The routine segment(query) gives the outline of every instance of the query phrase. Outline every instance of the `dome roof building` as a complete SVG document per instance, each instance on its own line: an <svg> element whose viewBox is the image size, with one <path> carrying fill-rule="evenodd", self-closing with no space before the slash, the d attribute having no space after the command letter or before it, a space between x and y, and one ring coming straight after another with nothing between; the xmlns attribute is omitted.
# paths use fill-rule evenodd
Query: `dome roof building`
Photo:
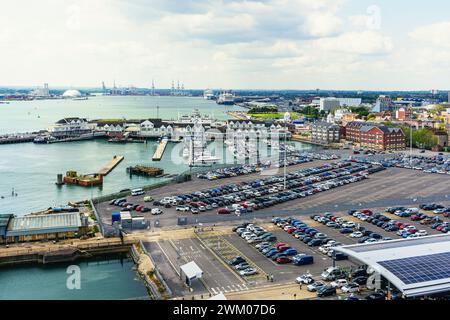
<svg viewBox="0 0 450 320"><path fill-rule="evenodd" d="M82 96L80 92L77 90L69 89L71 90L66 90L63 94L62 96L64 97L71 98L80 97Z"/></svg>

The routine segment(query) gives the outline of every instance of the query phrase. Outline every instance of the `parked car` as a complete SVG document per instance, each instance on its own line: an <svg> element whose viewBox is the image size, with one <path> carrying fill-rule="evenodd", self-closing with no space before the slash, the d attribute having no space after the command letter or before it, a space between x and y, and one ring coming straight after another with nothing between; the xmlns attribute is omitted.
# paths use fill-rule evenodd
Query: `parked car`
<svg viewBox="0 0 450 320"><path fill-rule="evenodd" d="M304 274L296 278L296 283L300 284L306 284L308 285L314 283L314 280L311 274Z"/></svg>
<svg viewBox="0 0 450 320"><path fill-rule="evenodd" d="M151 209L151 214L154 215L159 215L163 213L163 211L159 208L155 208Z"/></svg>
<svg viewBox="0 0 450 320"><path fill-rule="evenodd" d="M326 286L317 290L317 295L318 297L322 297L336 295L336 288L335 288L331 286Z"/></svg>
<svg viewBox="0 0 450 320"><path fill-rule="evenodd" d="M360 286L356 283L348 283L343 286L342 287L341 289L343 293L352 293L359 292L360 288Z"/></svg>
<svg viewBox="0 0 450 320"><path fill-rule="evenodd" d="M326 286L325 283L324 283L320 281L316 282L315 282L307 286L307 291L311 292L315 292L319 289Z"/></svg>

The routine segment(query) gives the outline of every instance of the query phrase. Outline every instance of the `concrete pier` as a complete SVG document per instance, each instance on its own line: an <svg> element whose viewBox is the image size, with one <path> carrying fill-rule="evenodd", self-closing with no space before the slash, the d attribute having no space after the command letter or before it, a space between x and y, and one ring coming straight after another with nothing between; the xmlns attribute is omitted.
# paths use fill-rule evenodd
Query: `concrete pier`
<svg viewBox="0 0 450 320"><path fill-rule="evenodd" d="M167 145L168 141L167 139L163 139L159 144L152 158L153 161L160 161L163 155Z"/></svg>
<svg viewBox="0 0 450 320"><path fill-rule="evenodd" d="M98 171L98 175L106 176L108 174L124 159L124 156L114 156L114 158L107 163L103 168Z"/></svg>

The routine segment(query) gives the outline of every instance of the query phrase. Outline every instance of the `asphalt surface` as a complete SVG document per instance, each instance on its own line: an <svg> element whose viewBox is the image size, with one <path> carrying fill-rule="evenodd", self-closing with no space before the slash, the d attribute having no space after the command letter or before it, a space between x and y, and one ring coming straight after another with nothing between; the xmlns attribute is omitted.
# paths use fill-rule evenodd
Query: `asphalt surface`
<svg viewBox="0 0 450 320"><path fill-rule="evenodd" d="M145 218L153 223L158 219L161 227L176 226L178 217L187 217L189 224L216 224L256 218L263 219L274 216L307 215L330 211L346 211L350 209L370 207L377 208L400 205L407 206L417 206L421 203L436 202L445 204L450 203L449 175L428 174L418 171L399 168L389 168L384 171L370 175L368 179L355 183L346 185L303 198L287 202L268 208L239 216L233 215L217 215L215 209L196 215L178 212L173 208L168 209L163 208L164 214L157 216L153 216L149 213L145 213ZM204 189L211 183L219 185L251 180L261 176L253 174L248 176L243 176L211 182L202 180L167 186L154 191L150 193L156 200L166 196ZM120 209L106 202L96 205L102 220L106 224L111 224L111 213ZM143 196L138 197L128 197L129 201L138 204L152 205L143 201ZM304 168L318 166L318 161L299 166ZM296 170L301 169L292 167L289 170Z"/></svg>

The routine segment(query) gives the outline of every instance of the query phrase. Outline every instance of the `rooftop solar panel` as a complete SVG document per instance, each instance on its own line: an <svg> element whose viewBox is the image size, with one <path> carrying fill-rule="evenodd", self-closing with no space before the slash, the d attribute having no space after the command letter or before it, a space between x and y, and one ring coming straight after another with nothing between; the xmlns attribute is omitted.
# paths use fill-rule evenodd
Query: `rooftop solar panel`
<svg viewBox="0 0 450 320"><path fill-rule="evenodd" d="M405 284L412 284L448 278L450 278L450 252L421 256L400 259L383 261L378 262L378 263L397 277Z"/></svg>

